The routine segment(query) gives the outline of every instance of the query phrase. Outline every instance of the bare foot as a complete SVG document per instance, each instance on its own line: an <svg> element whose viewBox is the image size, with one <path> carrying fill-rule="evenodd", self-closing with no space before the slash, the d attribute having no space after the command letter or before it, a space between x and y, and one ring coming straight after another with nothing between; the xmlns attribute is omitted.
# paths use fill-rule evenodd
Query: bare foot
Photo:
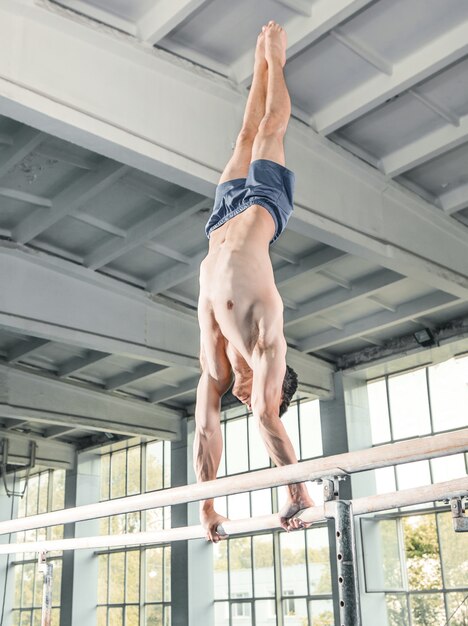
<svg viewBox="0 0 468 626"><path fill-rule="evenodd" d="M267 64L265 56L265 32L266 26L262 26L262 32L258 35L255 53L255 68L263 69L267 70Z"/></svg>
<svg viewBox="0 0 468 626"><path fill-rule="evenodd" d="M288 500L279 512L281 526L287 531L306 528L310 526L311 524L302 521L296 514L304 509L309 508L314 506L314 501L307 495L302 495L296 499L288 498Z"/></svg>
<svg viewBox="0 0 468 626"><path fill-rule="evenodd" d="M268 63L269 64L276 62L280 62L282 67L284 67L286 60L286 48L287 42L286 37L286 33L283 28L273 21L270 21L266 27L264 27L265 39L265 56Z"/></svg>
<svg viewBox="0 0 468 626"><path fill-rule="evenodd" d="M228 519L227 518L217 513L213 508L207 511L203 510L200 513L200 521L202 525L205 529L207 534L206 535L206 540L216 543L221 539L227 538L227 535L223 535L218 532L218 526Z"/></svg>

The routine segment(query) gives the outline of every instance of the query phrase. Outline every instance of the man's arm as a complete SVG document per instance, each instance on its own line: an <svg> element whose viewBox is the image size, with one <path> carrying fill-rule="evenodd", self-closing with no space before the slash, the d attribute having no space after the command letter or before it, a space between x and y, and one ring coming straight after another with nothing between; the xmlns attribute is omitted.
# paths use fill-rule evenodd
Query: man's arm
<svg viewBox="0 0 468 626"><path fill-rule="evenodd" d="M202 349L200 358L202 371L197 390L197 394L195 414L196 426L193 455L194 459L194 466L198 482L214 480L216 477L222 453L223 443L220 424L220 418L221 398L231 385L231 375L228 369L217 379L211 376L208 370ZM217 526L226 519L215 512L213 499L209 499L200 503L200 516L201 522L207 531L207 538L212 541L219 541L219 536L216 531Z"/></svg>

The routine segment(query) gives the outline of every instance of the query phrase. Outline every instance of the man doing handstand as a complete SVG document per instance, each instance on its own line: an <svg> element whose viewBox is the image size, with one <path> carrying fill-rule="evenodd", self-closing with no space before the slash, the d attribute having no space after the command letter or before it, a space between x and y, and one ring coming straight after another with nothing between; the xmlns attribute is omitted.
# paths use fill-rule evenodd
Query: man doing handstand
<svg viewBox="0 0 468 626"><path fill-rule="evenodd" d="M242 128L238 136L233 154L222 175L217 188L213 212L206 226L206 233L209 238L209 251L200 268L200 291L198 311L201 337L200 363L202 371L197 390L194 460L198 481L215 480L222 453L222 438L220 424L221 397L230 389L234 377L232 393L251 409L271 459L279 466L298 462L293 447L280 418L286 410L297 387L297 375L285 364L287 346L283 331L283 303L275 284L268 246L280 236L293 209L294 174L285 167L283 140L291 113L290 100L283 73L286 57L286 33L272 20L262 30L257 40L253 80L246 106ZM304 527L296 513L302 509L314 505L304 483L288 485L288 499L280 514L280 524L287 530ZM218 541L220 537L216 527L226 519L216 512L211 498L201 503L200 516L209 540Z"/></svg>

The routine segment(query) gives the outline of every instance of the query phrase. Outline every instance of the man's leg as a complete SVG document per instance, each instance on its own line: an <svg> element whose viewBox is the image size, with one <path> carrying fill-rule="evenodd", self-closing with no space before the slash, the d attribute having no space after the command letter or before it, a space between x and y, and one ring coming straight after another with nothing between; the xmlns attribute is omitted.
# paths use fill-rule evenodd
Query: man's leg
<svg viewBox="0 0 468 626"><path fill-rule="evenodd" d="M259 126L258 133L255 139L252 151L252 160L261 159L267 159L285 165L283 140L291 114L291 103L284 77L283 69L286 58L286 32L272 20L265 29L265 54L268 66L268 76L265 114Z"/></svg>
<svg viewBox="0 0 468 626"><path fill-rule="evenodd" d="M247 175L252 155L252 146L260 124L265 114L268 66L265 57L265 37L263 31L257 39L257 45L255 55L253 81L250 90L246 106L241 130L237 138L235 148L232 156L225 168L220 179L220 183L237 178L245 178Z"/></svg>

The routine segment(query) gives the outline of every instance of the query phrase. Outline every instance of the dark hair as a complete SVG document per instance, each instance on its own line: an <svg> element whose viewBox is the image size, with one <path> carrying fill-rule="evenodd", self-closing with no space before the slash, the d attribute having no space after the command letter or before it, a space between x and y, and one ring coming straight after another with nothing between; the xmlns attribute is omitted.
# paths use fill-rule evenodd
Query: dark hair
<svg viewBox="0 0 468 626"><path fill-rule="evenodd" d="M291 367L287 365L282 390L282 401L280 405L279 414L280 417L286 412L290 404L291 400L297 389L298 383L298 378L296 373Z"/></svg>

